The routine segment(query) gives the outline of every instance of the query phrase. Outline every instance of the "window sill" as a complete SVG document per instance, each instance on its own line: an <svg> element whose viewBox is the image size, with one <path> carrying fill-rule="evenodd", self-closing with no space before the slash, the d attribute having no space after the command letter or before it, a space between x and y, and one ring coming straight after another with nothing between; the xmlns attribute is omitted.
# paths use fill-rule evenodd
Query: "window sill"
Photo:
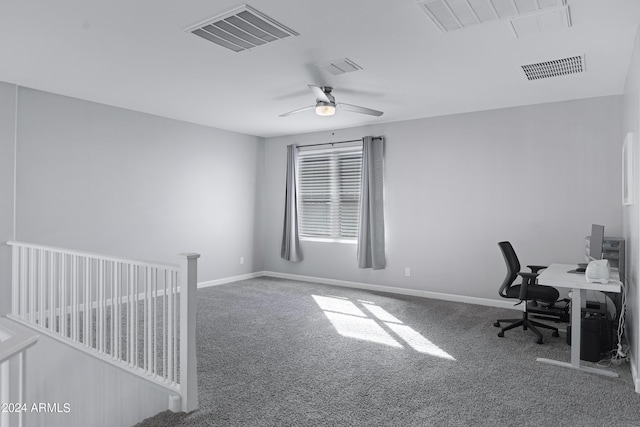
<svg viewBox="0 0 640 427"><path fill-rule="evenodd" d="M300 237L300 241L310 241L314 242L331 243L356 244L357 244L357 239L349 239L331 238L309 237Z"/></svg>

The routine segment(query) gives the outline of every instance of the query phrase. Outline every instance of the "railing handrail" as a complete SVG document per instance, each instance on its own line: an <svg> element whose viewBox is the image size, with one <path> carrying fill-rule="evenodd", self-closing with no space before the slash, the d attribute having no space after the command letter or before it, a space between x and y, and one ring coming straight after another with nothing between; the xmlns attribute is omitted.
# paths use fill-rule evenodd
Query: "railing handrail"
<svg viewBox="0 0 640 427"><path fill-rule="evenodd" d="M71 250L62 248L16 241L7 241L6 244L10 246L17 246L34 249L46 250L68 255L90 257L107 261L125 263L144 267L159 268L168 268L177 270L180 266L177 264L157 262L153 262L142 260L138 260L95 253L85 251Z"/></svg>
<svg viewBox="0 0 640 427"><path fill-rule="evenodd" d="M0 318L0 363L2 363L25 350L35 344L40 336L31 330L5 318Z"/></svg>

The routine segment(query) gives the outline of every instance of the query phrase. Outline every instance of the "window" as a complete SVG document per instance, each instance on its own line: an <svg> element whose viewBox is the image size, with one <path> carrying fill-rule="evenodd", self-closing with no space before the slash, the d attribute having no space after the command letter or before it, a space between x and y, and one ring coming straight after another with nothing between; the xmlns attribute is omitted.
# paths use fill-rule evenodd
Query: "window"
<svg viewBox="0 0 640 427"><path fill-rule="evenodd" d="M362 162L362 145L355 146L343 146L336 148L313 150L300 150L298 158L298 199L300 234L301 238L314 238L330 240L356 240L358 231L358 215L360 196L360 189Z"/></svg>

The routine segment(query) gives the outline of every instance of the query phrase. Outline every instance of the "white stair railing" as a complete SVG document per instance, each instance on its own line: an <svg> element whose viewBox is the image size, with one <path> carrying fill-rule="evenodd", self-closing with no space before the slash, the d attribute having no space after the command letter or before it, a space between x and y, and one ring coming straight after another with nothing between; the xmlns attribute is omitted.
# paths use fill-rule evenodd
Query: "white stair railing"
<svg viewBox="0 0 640 427"><path fill-rule="evenodd" d="M176 392L180 397L182 411L189 412L197 408L197 373L195 349L195 336L197 269L198 254L183 254L179 265L144 262L19 242L8 242L12 247L12 318L108 362L129 370Z"/></svg>
<svg viewBox="0 0 640 427"><path fill-rule="evenodd" d="M26 426L25 415L31 409L27 407L25 382L27 361L26 356L26 350L37 342L39 336L34 332L4 318L0 318L0 406L0 427L18 426L22 427Z"/></svg>

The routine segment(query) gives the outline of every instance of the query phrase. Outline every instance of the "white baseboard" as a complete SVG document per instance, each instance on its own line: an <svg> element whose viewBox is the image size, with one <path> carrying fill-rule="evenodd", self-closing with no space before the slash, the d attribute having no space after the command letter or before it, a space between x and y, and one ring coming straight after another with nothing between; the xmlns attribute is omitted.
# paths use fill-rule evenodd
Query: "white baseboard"
<svg viewBox="0 0 640 427"><path fill-rule="evenodd" d="M263 276L267 276L302 281L319 283L338 286L405 295L436 299L457 302L462 302L472 304L502 308L522 310L520 307L514 307L513 302L466 296L411 289L364 283L298 275L268 271L265 271L254 277Z"/></svg>
<svg viewBox="0 0 640 427"><path fill-rule="evenodd" d="M202 288L220 285L228 283L260 277L265 276L265 272L255 272L251 273L219 279L202 282L197 283L197 288Z"/></svg>

